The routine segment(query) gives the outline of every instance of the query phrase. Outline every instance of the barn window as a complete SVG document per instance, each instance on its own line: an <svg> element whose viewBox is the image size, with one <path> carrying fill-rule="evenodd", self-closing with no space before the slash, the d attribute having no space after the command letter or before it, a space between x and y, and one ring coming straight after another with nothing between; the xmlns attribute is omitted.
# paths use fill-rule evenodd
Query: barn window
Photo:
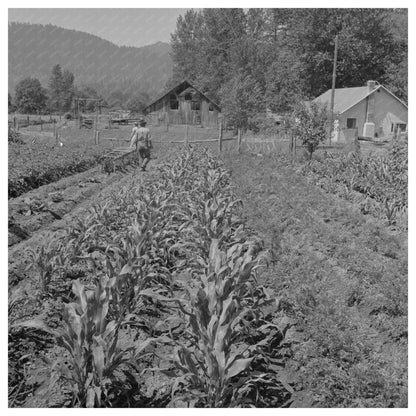
<svg viewBox="0 0 416 416"><path fill-rule="evenodd" d="M210 112L214 111L214 106L211 104L209 104L209 110Z"/></svg>
<svg viewBox="0 0 416 416"><path fill-rule="evenodd" d="M171 94L170 97L170 109L175 110L177 110L179 107L179 102L175 94Z"/></svg>
<svg viewBox="0 0 416 416"><path fill-rule="evenodd" d="M190 93L186 93L184 97L185 100L188 101L192 100L192 94Z"/></svg>
<svg viewBox="0 0 416 416"><path fill-rule="evenodd" d="M198 101L192 101L191 105L191 109L195 111L199 111L200 109L200 102Z"/></svg>
<svg viewBox="0 0 416 416"><path fill-rule="evenodd" d="M356 118L347 118L347 128L350 129L356 128Z"/></svg>

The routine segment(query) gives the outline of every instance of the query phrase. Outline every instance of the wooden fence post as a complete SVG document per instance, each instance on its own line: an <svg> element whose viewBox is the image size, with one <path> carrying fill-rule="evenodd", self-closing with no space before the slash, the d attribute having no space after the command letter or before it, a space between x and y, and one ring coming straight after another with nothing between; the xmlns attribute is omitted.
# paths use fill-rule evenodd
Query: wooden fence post
<svg viewBox="0 0 416 416"><path fill-rule="evenodd" d="M43 121L41 116L40 119L40 131L43 131Z"/></svg>
<svg viewBox="0 0 416 416"><path fill-rule="evenodd" d="M99 145L100 139L100 131L96 131L95 140L95 144L98 145Z"/></svg>
<svg viewBox="0 0 416 416"><path fill-rule="evenodd" d="M185 133L185 146L188 147L189 143L188 132L189 126L190 125L186 124Z"/></svg>
<svg viewBox="0 0 416 416"><path fill-rule="evenodd" d="M96 120L95 116L92 120L92 127L91 125L92 131L92 137L95 142L96 140L96 131L97 133L96 124Z"/></svg>
<svg viewBox="0 0 416 416"><path fill-rule="evenodd" d="M166 116L166 132L170 131L169 130L169 114L167 111Z"/></svg>
<svg viewBox="0 0 416 416"><path fill-rule="evenodd" d="M237 138L237 142L238 152L239 154L241 151L241 130L242 129L238 128Z"/></svg>
<svg viewBox="0 0 416 416"><path fill-rule="evenodd" d="M19 120L20 119L16 118L16 130L19 130Z"/></svg>
<svg viewBox="0 0 416 416"><path fill-rule="evenodd" d="M53 136L55 139L56 144L57 142L57 136L56 121L57 120L53 119Z"/></svg>
<svg viewBox="0 0 416 416"><path fill-rule="evenodd" d="M219 127L219 131L218 148L220 153L222 152L222 148L223 130L222 121L220 121Z"/></svg>
<svg viewBox="0 0 416 416"><path fill-rule="evenodd" d="M56 122L54 122L55 130L54 128L55 134L55 143L58 144L59 140L58 127L57 129Z"/></svg>
<svg viewBox="0 0 416 416"><path fill-rule="evenodd" d="M16 120L16 116L14 116L13 119L13 126L15 130L17 126Z"/></svg>
<svg viewBox="0 0 416 416"><path fill-rule="evenodd" d="M30 119L28 114L27 119L27 127L31 126L30 125Z"/></svg>

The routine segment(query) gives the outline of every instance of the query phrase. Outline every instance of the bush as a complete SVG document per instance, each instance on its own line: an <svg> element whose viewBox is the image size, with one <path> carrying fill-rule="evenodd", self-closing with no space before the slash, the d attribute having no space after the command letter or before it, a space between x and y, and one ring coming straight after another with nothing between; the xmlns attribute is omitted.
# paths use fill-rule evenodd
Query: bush
<svg viewBox="0 0 416 416"><path fill-rule="evenodd" d="M14 129L9 126L8 131L8 142L11 143L24 144L24 142L22 138L20 133Z"/></svg>
<svg viewBox="0 0 416 416"><path fill-rule="evenodd" d="M311 159L313 153L317 148L320 143L324 141L328 133L328 127L329 113L327 107L311 102L309 105L302 103L298 105L294 112L293 117L294 133L301 139L302 143L306 148L309 155L309 159Z"/></svg>

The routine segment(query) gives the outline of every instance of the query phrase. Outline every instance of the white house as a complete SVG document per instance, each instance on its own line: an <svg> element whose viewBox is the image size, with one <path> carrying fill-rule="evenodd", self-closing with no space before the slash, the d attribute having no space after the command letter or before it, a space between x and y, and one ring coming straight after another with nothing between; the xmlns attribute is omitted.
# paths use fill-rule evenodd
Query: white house
<svg viewBox="0 0 416 416"><path fill-rule="evenodd" d="M367 86L359 87L335 89L334 106L335 129L333 136L335 141L345 141L352 137L358 133L358 137L364 137L374 139L387 139L392 136L396 131L407 131L408 125L408 108L406 104L385 87L379 84L375 81L368 81ZM331 97L331 90L329 90L313 100L314 102L327 104L329 108Z"/></svg>

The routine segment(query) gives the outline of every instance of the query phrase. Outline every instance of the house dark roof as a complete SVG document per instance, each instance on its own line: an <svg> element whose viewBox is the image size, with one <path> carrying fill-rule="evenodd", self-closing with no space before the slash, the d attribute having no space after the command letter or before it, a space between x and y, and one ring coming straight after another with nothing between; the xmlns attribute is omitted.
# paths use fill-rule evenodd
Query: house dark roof
<svg viewBox="0 0 416 416"><path fill-rule="evenodd" d="M180 83L170 90L164 93L155 100L152 103L145 107L144 112L145 112L153 105L168 95L169 95L174 92L175 92L179 95L180 94L184 91L189 88L191 88L198 92L201 96L205 97L208 101L214 105L218 111L222 111L221 110L218 104L216 103L210 98L205 94L200 91L192 85L186 80L185 80Z"/></svg>
<svg viewBox="0 0 416 416"><path fill-rule="evenodd" d="M403 102L390 91L382 85L377 85L373 90L369 90L368 86L360 87L345 88L335 89L334 104L334 113L341 114L347 110L360 102L365 98L381 88L394 97L406 107L408 106ZM331 100L331 89L330 89L324 93L313 100L315 102L329 105Z"/></svg>

